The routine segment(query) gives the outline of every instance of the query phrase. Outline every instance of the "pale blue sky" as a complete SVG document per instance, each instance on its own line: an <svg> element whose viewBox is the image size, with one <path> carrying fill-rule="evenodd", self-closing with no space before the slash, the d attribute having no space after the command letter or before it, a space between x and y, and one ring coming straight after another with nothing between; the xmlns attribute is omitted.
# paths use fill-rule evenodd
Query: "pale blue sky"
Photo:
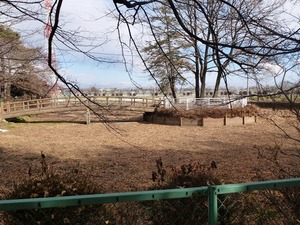
<svg viewBox="0 0 300 225"><path fill-rule="evenodd" d="M65 0L63 6L63 12L67 19L65 20L72 22L67 26L82 27L100 34L100 37L103 32L116 29L116 20L112 18L105 16L107 12L115 8L114 7L111 0ZM71 66L67 66L66 70L69 74L70 77L76 79L82 86L99 86L128 87L133 86L123 64L115 64L111 65L107 64L97 64L86 59L84 60L80 59ZM118 36L116 32L114 32L109 35L109 42L100 49L101 54L112 54L108 56L119 61L122 61L121 52L118 40ZM148 75L143 72L141 63L135 63L131 76L140 85L145 87L154 86L154 82L149 81ZM244 79L235 78L233 79L229 77L228 80L231 86L246 86L247 81ZM300 4L292 7L294 14L299 15ZM214 82L214 78L208 78L208 86L212 86ZM122 35L126 35L127 31L125 29ZM250 83L250 85L255 85L254 83Z"/></svg>
<svg viewBox="0 0 300 225"><path fill-rule="evenodd" d="M111 0L87 0L83 1L79 0L66 0L63 4L62 14L67 22L65 26L77 29L79 26L81 30L87 30L93 33L92 35L99 37L98 41L101 42L107 39L107 43L97 50L97 54L102 57L106 57L120 63L107 64L95 62L85 57L76 58L71 60L71 63L61 64L65 68L63 69L67 76L76 81L78 81L81 86L118 87L120 88L133 87L133 85L122 61L121 51L118 39L118 35L116 31L117 21L109 16L105 16L110 10L114 9L114 7ZM140 66L136 65L131 72L132 79L133 79L139 84L143 86L149 85L149 80L146 74L144 74Z"/></svg>
<svg viewBox="0 0 300 225"><path fill-rule="evenodd" d="M117 87L121 88L134 87L131 81L131 78L139 85L143 87L150 87L155 86L155 82L150 80L148 75L144 73L142 63L136 58L137 63L131 68L130 78L123 63L113 64L99 64L88 59L79 57L77 60L70 63L61 64L64 68L63 70L67 77L76 81L82 86ZM77 27L98 33L100 37L104 37L103 32L115 30L117 23L116 19L105 16L109 11L113 9L112 0L87 0L83 1L79 0L65 0L63 6L62 14L67 22L66 26L77 29ZM121 51L117 32L115 31L109 35L109 42L100 49L100 55L107 56L118 61L122 61ZM237 86L247 85L245 80L235 79L234 81ZM213 78L207 80L208 86L212 87L215 79ZM124 30L122 35L127 35L127 30ZM193 78L191 77L191 82L193 82Z"/></svg>
<svg viewBox="0 0 300 225"><path fill-rule="evenodd" d="M62 21L65 21L61 25L69 29L79 29L82 31L88 31L92 33L91 35L99 37L96 41L102 42L107 39L106 44L95 50L99 56L108 57L120 63L110 64L104 64L93 61L76 53L65 52L61 52L57 48L57 57L60 62L60 73L72 81L76 81L82 87L89 87L93 86L102 87L112 87L123 88L134 87L126 70L124 65L121 62L122 58L121 51L118 39L118 35L115 30L117 25L117 20L106 15L107 13L115 7L112 4L112 0L64 0L62 8ZM155 85L153 81L150 81L148 75L143 72L142 64L137 58L135 65L131 68L131 78L136 82L143 87L152 87ZM246 86L246 80L229 78L230 86ZM214 79L208 79L208 86L212 86ZM121 35L125 36L127 32L124 28ZM294 6L294 12L299 13ZM46 39L42 40L46 45ZM87 37L90 34L85 33Z"/></svg>

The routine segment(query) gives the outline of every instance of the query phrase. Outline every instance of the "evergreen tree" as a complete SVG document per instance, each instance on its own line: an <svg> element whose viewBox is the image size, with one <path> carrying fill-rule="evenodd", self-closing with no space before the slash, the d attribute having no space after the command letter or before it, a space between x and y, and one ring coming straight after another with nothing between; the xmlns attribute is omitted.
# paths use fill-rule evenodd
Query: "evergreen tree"
<svg viewBox="0 0 300 225"><path fill-rule="evenodd" d="M186 53L184 52L185 48L183 43L182 36L180 32L176 26L174 26L175 18L171 16L171 12L169 7L164 6L159 7L154 10L156 14L151 17L153 31L155 34L157 40L152 42L147 42L147 46L143 50L146 56L146 60L148 67L151 71L155 79L157 79L161 88L165 93L170 91L174 99L177 99L176 92L176 84L183 84L186 80L182 74L187 68L189 66L185 56Z"/></svg>
<svg viewBox="0 0 300 225"><path fill-rule="evenodd" d="M28 48L22 43L20 35L16 32L9 28L4 26L0 26L0 98L6 100L10 100L13 98L24 97L26 96L31 98L34 97L42 97L47 91L48 87L47 80L43 75L45 75L45 70L42 63L42 56L39 48Z"/></svg>

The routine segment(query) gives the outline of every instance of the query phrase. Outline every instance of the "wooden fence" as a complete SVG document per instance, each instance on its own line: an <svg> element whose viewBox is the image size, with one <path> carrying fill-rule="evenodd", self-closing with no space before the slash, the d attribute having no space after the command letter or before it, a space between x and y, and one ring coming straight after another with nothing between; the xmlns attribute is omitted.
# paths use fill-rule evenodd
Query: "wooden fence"
<svg viewBox="0 0 300 225"><path fill-rule="evenodd" d="M50 98L44 99L39 99L23 101L5 102L0 102L0 118L4 119L7 118L25 115L32 114L36 114L63 110L67 109L71 109L81 107L90 106L94 103L100 104L101 106L105 106L109 107L114 106L120 107L124 106L141 107L153 107L160 103L160 99L149 98L135 97L109 97L96 97L90 98L91 102L85 98L77 99L79 98L74 98L54 99Z"/></svg>
<svg viewBox="0 0 300 225"><path fill-rule="evenodd" d="M208 127L217 126L238 125L253 124L257 122L257 116L246 116L230 118L226 116L222 118L185 118L183 117L157 116L150 112L145 112L143 117L144 121L159 124L167 125L188 126L204 126Z"/></svg>
<svg viewBox="0 0 300 225"><path fill-rule="evenodd" d="M118 107L126 107L141 108L158 107L183 109L187 110L192 109L196 109L208 107L228 107L228 99L208 98L204 99L180 98L175 101L171 98L150 97L137 97L109 96L98 96L96 97L89 97L89 99L84 97L76 98L75 97L69 98L51 99L53 98L43 99L39 99L24 101L0 102L0 119L21 116L31 114L37 114L51 112L60 111L77 107L81 107L83 108L87 106L94 107L96 103L104 107L109 107L113 106ZM242 105L236 104L243 107L246 104L243 99L234 101L230 104L237 103L241 103Z"/></svg>

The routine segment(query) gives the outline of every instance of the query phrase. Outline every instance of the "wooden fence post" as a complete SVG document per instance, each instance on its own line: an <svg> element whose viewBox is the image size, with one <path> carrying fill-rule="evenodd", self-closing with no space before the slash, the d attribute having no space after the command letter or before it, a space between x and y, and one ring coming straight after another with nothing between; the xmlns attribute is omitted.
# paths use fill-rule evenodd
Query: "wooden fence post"
<svg viewBox="0 0 300 225"><path fill-rule="evenodd" d="M90 111L91 110L87 109L86 114L86 124L90 124L91 123L90 116Z"/></svg>
<svg viewBox="0 0 300 225"><path fill-rule="evenodd" d="M227 124L227 114L225 114L223 122L223 125L226 126Z"/></svg>

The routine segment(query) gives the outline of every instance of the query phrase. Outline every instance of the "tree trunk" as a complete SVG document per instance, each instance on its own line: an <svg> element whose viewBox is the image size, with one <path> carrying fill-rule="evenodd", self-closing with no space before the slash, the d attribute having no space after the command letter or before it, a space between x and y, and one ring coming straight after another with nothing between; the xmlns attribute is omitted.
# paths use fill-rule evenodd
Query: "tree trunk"
<svg viewBox="0 0 300 225"><path fill-rule="evenodd" d="M218 93L220 85L220 83L222 74L219 70L216 80L213 94L213 98L218 97Z"/></svg>
<svg viewBox="0 0 300 225"><path fill-rule="evenodd" d="M175 78L174 77L170 77L169 81L170 85L170 89L172 94L172 96L176 102L177 97L176 92Z"/></svg>
<svg viewBox="0 0 300 225"><path fill-rule="evenodd" d="M207 66L207 62L204 62L202 66L200 77L201 83L200 98L204 98L205 96L206 82Z"/></svg>
<svg viewBox="0 0 300 225"><path fill-rule="evenodd" d="M199 71L198 73L196 69L195 74L195 98L200 98L200 84Z"/></svg>
<svg viewBox="0 0 300 225"><path fill-rule="evenodd" d="M200 98L200 75L199 60L200 60L199 57L199 51L197 45L197 41L195 40L194 42L195 54L196 52L195 57L195 69L194 73L195 77L195 98Z"/></svg>
<svg viewBox="0 0 300 225"><path fill-rule="evenodd" d="M206 86L205 81L203 82L201 82L201 89L200 98L204 98L205 96L205 92Z"/></svg>
<svg viewBox="0 0 300 225"><path fill-rule="evenodd" d="M229 60L226 60L222 65L218 65L218 74L216 80L213 96L214 97L218 97L218 93L220 85L221 77L222 79L223 72L225 69L229 64ZM231 48L230 55L231 55L233 50ZM218 54L217 52L216 54Z"/></svg>

